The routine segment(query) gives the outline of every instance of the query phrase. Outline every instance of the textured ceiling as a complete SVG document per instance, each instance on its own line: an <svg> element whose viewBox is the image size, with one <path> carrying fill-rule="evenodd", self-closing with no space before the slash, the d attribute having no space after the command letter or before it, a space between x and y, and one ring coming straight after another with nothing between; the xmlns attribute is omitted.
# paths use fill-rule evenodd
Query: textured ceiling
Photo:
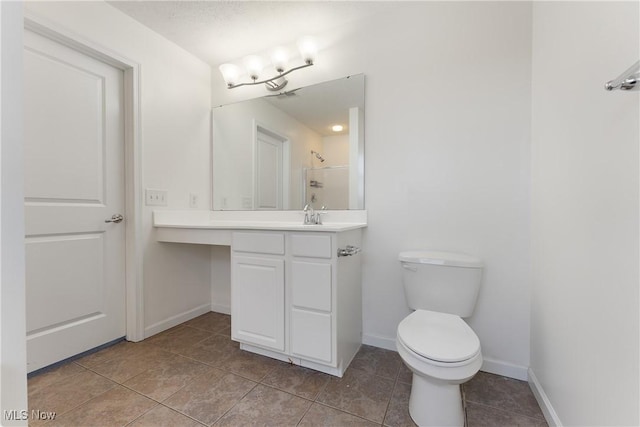
<svg viewBox="0 0 640 427"><path fill-rule="evenodd" d="M109 1L111 5L215 67L225 62L233 62L248 54L266 52L279 45L293 45L301 35L317 35L338 26L356 22L373 14L380 13L397 6L400 2L336 1Z"/></svg>

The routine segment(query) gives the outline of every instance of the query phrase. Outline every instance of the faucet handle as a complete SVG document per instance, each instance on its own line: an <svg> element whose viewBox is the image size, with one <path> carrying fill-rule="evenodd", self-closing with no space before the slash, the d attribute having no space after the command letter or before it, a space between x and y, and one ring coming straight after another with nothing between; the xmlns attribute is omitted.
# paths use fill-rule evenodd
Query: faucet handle
<svg viewBox="0 0 640 427"><path fill-rule="evenodd" d="M327 214L328 213L326 207L327 206L322 206L321 210L315 212L315 224L320 225L322 225L322 220L321 215Z"/></svg>
<svg viewBox="0 0 640 427"><path fill-rule="evenodd" d="M312 205L309 203L310 204L306 204L303 210L304 214L304 220L303 225L315 224L316 218Z"/></svg>

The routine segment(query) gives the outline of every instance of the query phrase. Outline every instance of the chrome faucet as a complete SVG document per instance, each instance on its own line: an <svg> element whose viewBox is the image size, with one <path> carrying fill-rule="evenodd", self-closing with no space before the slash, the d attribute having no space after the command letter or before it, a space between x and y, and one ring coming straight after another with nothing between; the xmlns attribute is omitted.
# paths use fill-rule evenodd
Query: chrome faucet
<svg viewBox="0 0 640 427"><path fill-rule="evenodd" d="M306 204L303 210L305 214L304 219L304 225L322 225L322 220L321 215L326 214L326 208L327 207L323 206L320 211L315 211L310 203Z"/></svg>
<svg viewBox="0 0 640 427"><path fill-rule="evenodd" d="M311 204L306 204L303 210L305 215L304 218L304 223L302 224L307 225L316 224L315 219L315 215L314 210Z"/></svg>

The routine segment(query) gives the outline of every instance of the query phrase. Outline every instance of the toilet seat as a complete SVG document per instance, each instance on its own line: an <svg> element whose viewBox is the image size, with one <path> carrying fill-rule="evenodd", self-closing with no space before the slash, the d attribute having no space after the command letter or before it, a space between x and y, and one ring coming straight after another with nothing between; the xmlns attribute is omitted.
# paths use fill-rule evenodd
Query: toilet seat
<svg viewBox="0 0 640 427"><path fill-rule="evenodd" d="M456 363L465 361L476 357L480 351L480 343L476 334L459 316L425 310L417 310L402 320L398 327L398 337L406 347L417 355L436 362L445 363Z"/></svg>

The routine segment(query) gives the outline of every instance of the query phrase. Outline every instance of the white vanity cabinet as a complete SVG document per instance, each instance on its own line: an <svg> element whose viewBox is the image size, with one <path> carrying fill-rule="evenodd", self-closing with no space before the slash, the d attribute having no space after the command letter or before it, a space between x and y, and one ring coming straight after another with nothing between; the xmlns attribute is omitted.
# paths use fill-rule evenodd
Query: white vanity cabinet
<svg viewBox="0 0 640 427"><path fill-rule="evenodd" d="M242 231L233 233L231 247L231 297L232 339L240 342L242 349L258 353L339 376L345 371L361 344L362 321L361 316L361 268L360 255L338 256L338 249L349 245L361 247L361 229L340 232L292 231L277 232L269 231Z"/></svg>

